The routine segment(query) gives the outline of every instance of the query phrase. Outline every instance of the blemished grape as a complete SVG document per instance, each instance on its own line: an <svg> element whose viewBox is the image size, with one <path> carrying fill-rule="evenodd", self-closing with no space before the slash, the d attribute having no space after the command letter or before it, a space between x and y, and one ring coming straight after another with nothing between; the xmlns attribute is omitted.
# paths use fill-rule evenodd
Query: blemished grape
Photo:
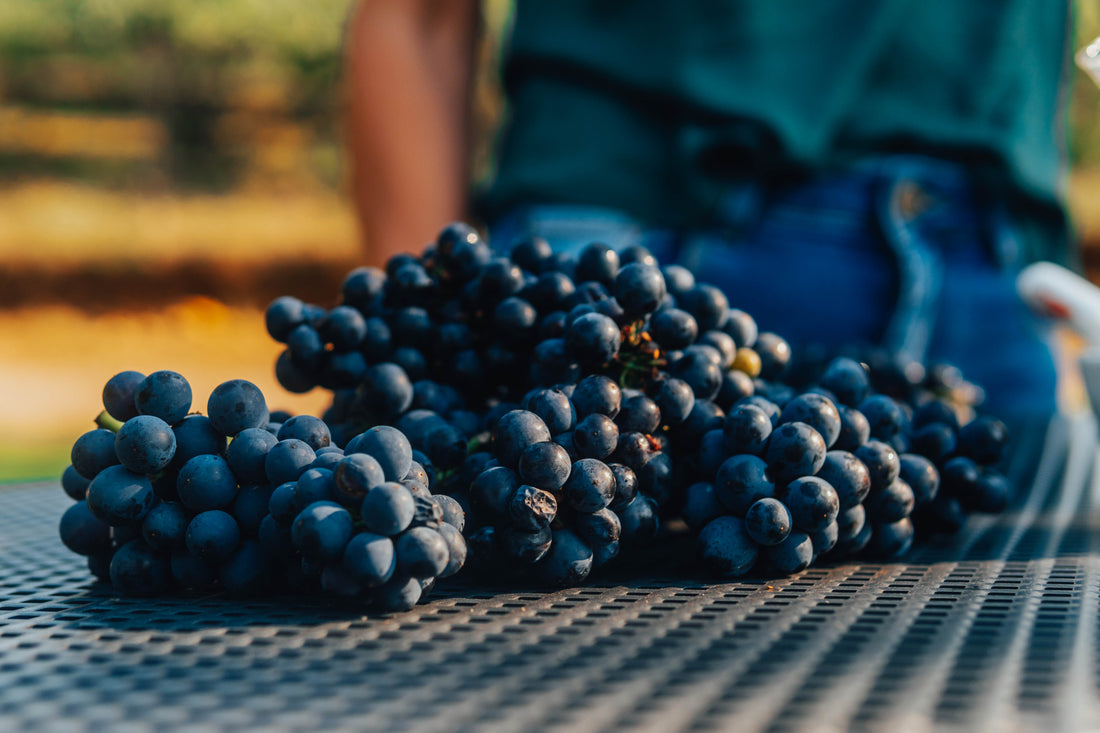
<svg viewBox="0 0 1100 733"><path fill-rule="evenodd" d="M356 268L344 279L337 304L324 308L284 295L264 313L267 330L286 347L275 362L276 377L290 391L331 390L333 404L318 417L269 411L267 399L253 383L237 378L219 385L205 403L207 415L191 414L191 387L178 372L119 372L104 386L103 403L119 430L95 429L77 439L61 485L75 503L60 522L64 542L86 556L90 571L126 592L165 592L172 588L254 593L270 590L336 593L388 613L412 607L441 579L466 570L502 583L514 578L554 586L579 584L686 532L695 535L697 560L682 558L685 573L700 566L723 578L753 572L788 574L835 555L897 556L922 536L959 530L970 512L1002 512L1012 500L1012 488L995 467L1009 448L1003 424L976 408L980 390L951 368L921 366L881 351L795 351L781 334L764 331L725 294L681 266L662 264L639 245L617 251L595 242L574 255L556 252L538 238L491 247L467 224L449 224L422 254L397 254L382 268ZM97 423L117 427L106 414Z"/></svg>

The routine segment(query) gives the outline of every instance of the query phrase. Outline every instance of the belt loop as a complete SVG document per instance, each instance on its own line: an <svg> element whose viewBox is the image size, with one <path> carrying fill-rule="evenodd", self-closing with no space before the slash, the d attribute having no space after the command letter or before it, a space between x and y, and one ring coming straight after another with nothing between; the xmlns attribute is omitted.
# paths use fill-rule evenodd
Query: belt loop
<svg viewBox="0 0 1100 733"><path fill-rule="evenodd" d="M916 210L913 198L921 187L908 173L905 166L887 166L882 171L880 182L877 188L875 205L884 238L895 257L898 269L898 294L894 312L887 328L883 341L884 346L909 358L923 362L926 356L936 315L937 303L942 282L942 264L937 253L923 241L912 225Z"/></svg>

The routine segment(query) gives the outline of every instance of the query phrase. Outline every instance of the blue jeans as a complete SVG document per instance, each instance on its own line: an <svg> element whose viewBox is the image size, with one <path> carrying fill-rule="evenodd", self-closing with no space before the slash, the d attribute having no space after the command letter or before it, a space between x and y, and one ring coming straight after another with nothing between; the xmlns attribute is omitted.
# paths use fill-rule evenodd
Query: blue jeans
<svg viewBox="0 0 1100 733"><path fill-rule="evenodd" d="M820 345L830 349L876 343L926 363L951 362L986 390L989 411L1007 418L1054 413L1056 375L1046 327L1033 317L1016 294L1014 279L1021 265L1010 217L1001 205L980 200L959 165L920 156L889 156L869 160L848 169L770 192L753 182L730 187L709 227L688 231L647 230L620 212L590 206L530 206L513 212L490 227L490 242L506 247L522 236L541 235L558 251L576 251L594 240L619 248L632 244L646 245L662 262L686 265L704 281L722 287L733 305L754 315L761 329L779 332L796 346Z"/></svg>

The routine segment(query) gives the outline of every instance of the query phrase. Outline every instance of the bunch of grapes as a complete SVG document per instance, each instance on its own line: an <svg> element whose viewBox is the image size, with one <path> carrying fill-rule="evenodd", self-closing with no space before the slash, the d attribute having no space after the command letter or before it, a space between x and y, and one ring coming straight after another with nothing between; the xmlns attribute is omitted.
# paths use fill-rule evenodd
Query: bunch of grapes
<svg viewBox="0 0 1100 733"><path fill-rule="evenodd" d="M683 518L699 531L697 549L700 560L717 575L741 575L758 565L781 575L802 570L827 553L850 555L860 552L877 559L897 558L909 549L918 530L930 534L960 530L968 511L1001 512L1008 502L1009 484L995 468L1002 458L1008 435L1002 422L983 416L960 427L959 416L965 406L930 397L915 408L881 393L873 393L867 367L847 357L837 357L828 366L818 383L780 403L757 396L740 401L704 438L698 462L700 480L690 486Z"/></svg>
<svg viewBox="0 0 1100 733"><path fill-rule="evenodd" d="M970 512L1001 512L1009 499L1009 484L996 468L1008 443L1004 424L976 412L981 393L951 368L924 369L881 352L795 355L780 334L760 332L751 315L731 306L726 295L677 265L661 267L646 249L589 245L574 256L554 253L544 241L530 238L499 257L468 226L454 223L420 256L396 255L383 270L359 267L346 276L339 304L329 310L284 295L266 309L266 329L286 347L276 361L276 376L289 391L332 390L333 404L321 417L270 415L260 390L240 379L220 385L209 398L208 417L191 414L187 380L172 372L117 374L104 389L104 407L120 424L80 436L62 483L77 502L62 519L62 538L123 592L156 592L168 588L327 590L372 600L381 609L410 608L433 583L467 565L495 579L563 586L582 583L593 571L639 556L682 527L694 533L697 561L683 559L684 568L703 567L717 576L794 573L825 557L897 558L919 535L958 531Z"/></svg>
<svg viewBox="0 0 1100 733"><path fill-rule="evenodd" d="M202 590L218 587L237 594L270 590L309 592L319 589L360 598L383 611L411 608L439 578L455 574L466 560L462 509L451 497L431 495L432 479L400 429L376 425L341 448L333 444L327 423L313 416L270 415L263 393L250 382L238 379L220 384L209 397L206 416L191 413L192 391L184 376L168 370L145 375L130 371L113 376L104 387L101 426L77 438L72 450L72 463L62 475L63 488L75 502L60 519L61 540L74 552L87 556L91 572L125 594L160 594L173 588Z"/></svg>
<svg viewBox="0 0 1100 733"><path fill-rule="evenodd" d="M1008 438L1000 421L972 416L981 391L949 369L924 370L875 350L857 359L811 353L797 363L781 335L759 331L751 315L731 307L726 295L677 266L662 267L640 246L619 251L594 243L574 257L558 254L537 238L518 243L507 257L497 256L465 225L449 225L423 256L400 255L383 270L360 268L346 277L342 303L329 311L284 296L267 309L268 331L287 345L275 368L284 385L296 391L320 384L336 391L327 417L348 437L382 420L398 424L441 473L440 488L467 509L472 564L492 572L539 578L552 585L574 584L620 555L620 550L650 544L680 518L698 534L698 557L717 575L738 575L756 567L779 573L796 572L828 553L895 557L907 551L917 531L956 531L970 511L1000 511L1007 500L1008 484L995 468Z"/></svg>

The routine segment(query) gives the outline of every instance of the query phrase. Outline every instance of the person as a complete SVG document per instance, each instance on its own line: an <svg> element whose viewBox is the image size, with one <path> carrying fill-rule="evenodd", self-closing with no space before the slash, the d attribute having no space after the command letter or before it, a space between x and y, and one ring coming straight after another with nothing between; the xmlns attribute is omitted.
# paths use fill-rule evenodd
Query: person
<svg viewBox="0 0 1100 733"><path fill-rule="evenodd" d="M599 240L617 248L641 243L665 263L682 263L726 292L732 303L793 343L835 348L871 342L923 363L950 361L987 390L989 408L1000 414L1048 414L1055 409L1056 375L1048 333L1015 295L1014 276L1029 261L1073 261L1063 201L1064 143L1062 112L1071 38L1069 3L1039 0L960 3L949 0L829 0L792 7L767 0L516 2L502 75L510 113L499 138L495 176L482 191L471 192L467 179L470 88L479 9L472 0L443 3L374 0L357 5L348 31L349 135L356 206L376 260L425 244L444 222L475 215L488 225L490 244L504 251L521 237L541 236L562 252Z"/></svg>

